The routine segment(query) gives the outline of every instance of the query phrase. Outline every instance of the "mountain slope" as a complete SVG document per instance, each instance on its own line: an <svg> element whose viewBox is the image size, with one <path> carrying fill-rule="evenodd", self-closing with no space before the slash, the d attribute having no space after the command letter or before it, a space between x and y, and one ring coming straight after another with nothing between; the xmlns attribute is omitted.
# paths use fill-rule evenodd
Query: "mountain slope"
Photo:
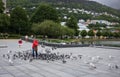
<svg viewBox="0 0 120 77"><path fill-rule="evenodd" d="M40 4L38 3L45 2L57 7L59 6L60 7L64 7L77 8L82 9L82 8L89 11L92 11L100 13L101 12L108 12L109 13L117 16L120 17L120 11L117 10L106 6L99 3L93 1L83 0L7 0L7 7L12 8L16 7L17 5L22 6L26 8L30 8L35 6L36 7Z"/></svg>

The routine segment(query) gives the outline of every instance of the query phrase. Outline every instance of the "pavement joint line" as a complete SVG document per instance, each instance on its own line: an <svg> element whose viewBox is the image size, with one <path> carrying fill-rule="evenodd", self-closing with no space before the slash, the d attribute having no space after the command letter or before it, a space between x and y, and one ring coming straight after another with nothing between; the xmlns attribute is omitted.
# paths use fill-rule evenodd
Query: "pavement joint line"
<svg viewBox="0 0 120 77"><path fill-rule="evenodd" d="M9 72L7 73L14 77L16 76L13 74L3 67L2 67L6 72Z"/></svg>
<svg viewBox="0 0 120 77"><path fill-rule="evenodd" d="M5 59L6 60L0 59L6 64L7 62L7 65L5 66L0 66L3 67L10 66L8 61Z"/></svg>
<svg viewBox="0 0 120 77"><path fill-rule="evenodd" d="M59 62L55 62L51 64L57 65L61 67L68 68L66 69L73 70L78 72L82 72L76 69L73 69L71 66L70 68L63 66L67 64L62 64ZM81 73L87 73L85 72L81 71L83 72ZM58 63L60 64L55 64ZM53 68L54 68L54 67L53 66ZM56 69L56 68L55 67L55 69Z"/></svg>
<svg viewBox="0 0 120 77"><path fill-rule="evenodd" d="M88 72L82 70L76 69L70 66L74 66L69 64L65 65L59 65L62 63L58 62L55 62L55 64L68 68L72 68L70 69L75 70L82 72L81 71L85 73L92 74ZM83 67L82 69L84 69ZM76 66L76 68L77 68L77 67Z"/></svg>
<svg viewBox="0 0 120 77"><path fill-rule="evenodd" d="M16 77L17 73L21 73L25 74L13 66L10 67L6 67L6 70L7 68L9 72L15 75L15 77ZM11 71L11 69L12 69L12 70Z"/></svg>
<svg viewBox="0 0 120 77"><path fill-rule="evenodd" d="M30 73L24 70L19 67L16 66L16 68L20 68L18 69L20 70L30 77L34 77L31 75L30 74ZM23 65L20 67L25 67ZM27 68L26 70L28 70Z"/></svg>
<svg viewBox="0 0 120 77"><path fill-rule="evenodd" d="M63 74L70 77L76 77L68 73L66 73L62 71L54 69L52 69L49 67L42 67L43 65L39 65L39 67L41 66L41 67L50 71L52 72L56 71L54 72L57 72L57 75L63 76ZM54 70L54 71L53 71L53 70Z"/></svg>
<svg viewBox="0 0 120 77"><path fill-rule="evenodd" d="M77 69L73 69L73 68L71 68L72 70L78 71ZM55 67L50 67L56 69L57 71L58 69L56 69ZM59 65L57 64L59 66L63 67L62 65ZM59 71L64 72L65 71L59 70ZM66 67L63 68L71 69ZM68 73L69 74L73 75L74 74ZM47 64L46 66L48 66L50 68ZM38 62L39 64L42 65ZM42 64L44 66L44 64ZM83 72L86 73L86 72ZM53 64L53 63L52 64ZM35 66L35 65L34 65ZM40 66L39 66L40 67ZM79 71L80 72L80 71ZM67 72L66 72L67 73Z"/></svg>
<svg viewBox="0 0 120 77"><path fill-rule="evenodd" d="M31 70L32 72L36 73L36 71L34 71L28 68L29 67L21 66L23 67L27 69L27 70ZM43 75L43 74L37 73L43 77L47 77ZM30 75L30 74L29 73L29 75Z"/></svg>
<svg viewBox="0 0 120 77"><path fill-rule="evenodd" d="M87 67L88 69L86 69L87 70L89 69L89 65L82 65L82 67L80 68L85 69ZM81 66L81 64L79 63L77 65L74 64L67 64L71 66L78 66L79 67ZM109 73L110 72L104 71L104 74L106 72L106 73ZM95 71L99 71L98 69L95 69ZM85 68L83 68L83 66L84 66ZM85 67L85 66L87 66ZM59 63L59 62L58 63ZM102 71L103 71L103 70ZM103 72L102 73L103 73Z"/></svg>
<svg viewBox="0 0 120 77"><path fill-rule="evenodd" d="M40 67L33 64L33 63L30 65L32 65L37 68L41 69L47 72L48 74L48 72L53 75L53 74L57 76L54 77L62 77L52 72L46 70Z"/></svg>
<svg viewBox="0 0 120 77"><path fill-rule="evenodd" d="M7 73L3 73L1 74L0 75L9 74Z"/></svg>
<svg viewBox="0 0 120 77"><path fill-rule="evenodd" d="M0 73L0 75L7 74L9 73L7 72L3 72L5 73ZM5 71L0 65L0 71L1 69Z"/></svg>
<svg viewBox="0 0 120 77"><path fill-rule="evenodd" d="M30 77L34 77L30 75L23 70L22 70L17 66L15 66L15 68L24 73Z"/></svg>
<svg viewBox="0 0 120 77"><path fill-rule="evenodd" d="M7 66L11 66L10 65L8 61L9 60L5 58L0 60L5 61L3 62L7 63ZM13 66L16 66L14 64L13 62Z"/></svg>
<svg viewBox="0 0 120 77"><path fill-rule="evenodd" d="M85 72L86 74L87 73L91 74L91 72L89 72L87 70L90 68L88 67L89 68L85 70L83 71L83 70L79 70L81 71ZM64 66L69 68L68 66L74 66L74 64L69 64L66 66L66 65ZM58 64L60 64L60 62L55 62ZM81 67L81 69L86 69L82 67ZM75 65L76 66L80 67L81 66ZM98 71L96 69L93 71ZM74 69L77 70L79 69ZM88 72L86 72L84 71L87 71ZM72 69L73 69L73 68L72 67Z"/></svg>
<svg viewBox="0 0 120 77"><path fill-rule="evenodd" d="M59 63L59 62L54 62L54 64L59 65L60 66L68 69L69 68L69 69L76 70L76 71L82 71L84 73L92 74L88 72L86 72L82 70L79 70L79 69L74 69L74 68L70 67L71 65L67 66L65 64L64 65ZM53 64L53 63L52 64ZM64 66L65 65L65 66Z"/></svg>
<svg viewBox="0 0 120 77"><path fill-rule="evenodd" d="M29 70L31 70L36 73L36 72L37 71L34 71L31 69L25 66L22 66ZM47 77L42 74L37 72L37 73L44 77ZM33 65L33 67L34 67L34 66Z"/></svg>
<svg viewBox="0 0 120 77"><path fill-rule="evenodd" d="M64 71L58 70L62 72ZM32 65L36 66L33 64L32 64ZM40 67L39 65L38 67ZM55 70L57 70L56 68ZM42 65L43 67L43 64ZM49 68L50 68L50 67L49 66ZM53 74L54 74L54 73L53 72Z"/></svg>
<svg viewBox="0 0 120 77"><path fill-rule="evenodd" d="M37 68L41 69L52 74L54 74L58 77L62 77L54 73L44 69L37 65L31 64L32 65Z"/></svg>

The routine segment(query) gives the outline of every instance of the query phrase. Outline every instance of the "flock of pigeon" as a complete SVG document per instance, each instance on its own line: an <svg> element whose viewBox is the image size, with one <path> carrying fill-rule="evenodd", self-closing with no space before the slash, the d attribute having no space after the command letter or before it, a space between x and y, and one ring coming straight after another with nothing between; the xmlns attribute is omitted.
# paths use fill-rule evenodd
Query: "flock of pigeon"
<svg viewBox="0 0 120 77"><path fill-rule="evenodd" d="M99 56L90 57L83 55L73 55L73 53L67 54L62 54L58 52L54 53L52 53L52 51L58 49L56 47L48 48L44 47L46 46L40 46L46 49L45 50L46 53L40 53L39 51L38 56L37 58L33 58L32 55L32 50L20 51L12 52L14 51L8 51L8 53L7 54L3 54L3 58L7 59L10 64L10 65L14 65L14 60L17 60L18 59L27 61L32 62L34 59L45 60L48 62L50 61L54 61L58 60L65 64L67 61L68 60L72 60L70 61L75 60L79 60L83 59L87 57L87 60L83 60L85 61L83 63L88 65L90 69L97 69L97 68L96 64L100 62L100 61L104 59L105 58L103 58ZM108 63L107 65L109 69L119 69L119 65L118 64L114 64L111 62L112 63ZM115 58L116 57L110 56L108 56L108 59L111 60Z"/></svg>
<svg viewBox="0 0 120 77"><path fill-rule="evenodd" d="M88 58L87 61L86 60L84 61L85 64L88 64L90 68L90 69L96 69L97 67L96 65L98 64L101 63L101 61L105 59L99 56L89 57L89 56L87 56ZM110 55L110 56L108 56L108 60L110 61L107 64L106 63L102 63L102 65L105 65L108 66L109 69L119 69L119 65L118 64L112 62L112 60L114 60L115 57L112 56ZM110 62L111 61L111 62Z"/></svg>

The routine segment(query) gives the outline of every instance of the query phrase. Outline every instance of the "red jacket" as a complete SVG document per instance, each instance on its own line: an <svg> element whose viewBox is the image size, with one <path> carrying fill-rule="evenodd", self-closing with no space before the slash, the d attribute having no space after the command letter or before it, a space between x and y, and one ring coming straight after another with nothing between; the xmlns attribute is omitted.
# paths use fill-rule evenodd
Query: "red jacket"
<svg viewBox="0 0 120 77"><path fill-rule="evenodd" d="M38 46L38 40L34 39L36 40L33 40L32 48L33 48L37 46Z"/></svg>

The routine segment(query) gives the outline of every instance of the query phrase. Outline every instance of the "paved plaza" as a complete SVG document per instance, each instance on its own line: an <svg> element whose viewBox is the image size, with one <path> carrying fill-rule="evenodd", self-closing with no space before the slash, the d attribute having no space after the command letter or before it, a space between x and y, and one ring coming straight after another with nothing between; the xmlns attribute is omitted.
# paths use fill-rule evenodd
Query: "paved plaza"
<svg viewBox="0 0 120 77"><path fill-rule="evenodd" d="M68 62L64 63L59 60L54 61L50 61L48 62L45 60L34 59L32 62L27 61L18 59L13 61L13 65L10 65L10 64L8 60L9 59L3 58L3 54L7 54L9 52L7 51L12 51L13 53L18 51L22 52L21 51L31 50L32 44L32 43L27 42L23 41L23 44L20 48L18 45L18 40L16 39L14 40L0 40L0 77L120 77L120 50L118 49L113 48L113 49L106 48L88 47L82 47L64 48L58 48L52 51L52 53L69 54L73 53L72 54L73 57L78 55L82 55L82 58L80 59L76 59L74 58L65 60ZM91 67L90 63L92 62L91 58L97 59L100 58L97 62L93 62L96 68L91 68ZM38 49L40 53L45 53L45 48L50 48L52 47L47 47L43 48L39 45ZM116 65L119 67L117 68L113 67Z"/></svg>

